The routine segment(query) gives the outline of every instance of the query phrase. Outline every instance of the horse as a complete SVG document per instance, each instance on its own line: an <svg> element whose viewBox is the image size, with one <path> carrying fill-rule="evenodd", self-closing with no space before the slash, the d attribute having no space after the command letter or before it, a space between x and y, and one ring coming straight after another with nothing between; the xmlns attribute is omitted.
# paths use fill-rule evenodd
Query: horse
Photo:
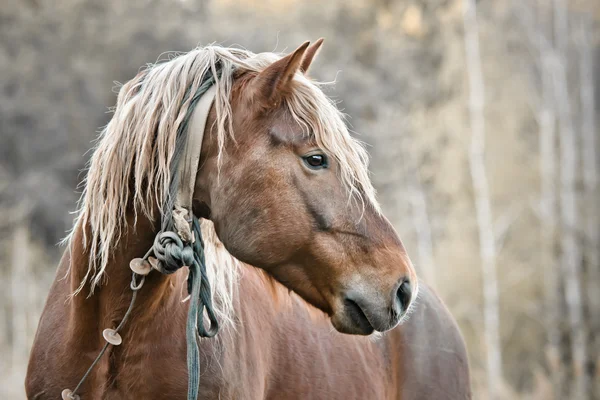
<svg viewBox="0 0 600 400"><path fill-rule="evenodd" d="M185 398L190 379L199 379L200 399L471 399L468 358L465 345L455 321L434 291L417 278L414 267L396 231L380 210L368 172L368 156L362 144L349 133L343 115L317 82L308 76L309 67L323 44L322 38L311 45L308 41L289 54L258 53L211 44L148 66L120 88L112 118L101 133L90 160L79 209L42 314L30 356L25 384L28 399L76 398L74 392L63 393L85 377L76 394L82 399L140 399ZM201 142L197 159L193 159L190 196L192 215L200 221L210 298L220 328L216 337L199 339L199 376L187 374L186 314L193 303L186 288L191 271L181 268L167 275L153 270L142 278L144 286L132 295L130 262L146 253L154 244L171 197L178 129L189 123L187 131ZM192 95L211 78L214 97L203 117L193 110ZM103 330L122 323L117 344L103 335ZM106 353L86 372L104 346Z"/></svg>

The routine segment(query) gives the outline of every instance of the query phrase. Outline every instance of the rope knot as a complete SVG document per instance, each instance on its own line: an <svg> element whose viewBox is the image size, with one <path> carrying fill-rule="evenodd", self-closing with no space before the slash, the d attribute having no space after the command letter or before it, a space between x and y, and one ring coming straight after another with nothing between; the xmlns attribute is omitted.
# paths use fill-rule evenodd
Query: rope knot
<svg viewBox="0 0 600 400"><path fill-rule="evenodd" d="M195 262L194 251L191 244L184 243L176 233L167 231L160 231L154 239L153 250L154 254L159 262L157 266L160 271L165 274L170 274L175 272L180 268L186 266L190 266Z"/></svg>

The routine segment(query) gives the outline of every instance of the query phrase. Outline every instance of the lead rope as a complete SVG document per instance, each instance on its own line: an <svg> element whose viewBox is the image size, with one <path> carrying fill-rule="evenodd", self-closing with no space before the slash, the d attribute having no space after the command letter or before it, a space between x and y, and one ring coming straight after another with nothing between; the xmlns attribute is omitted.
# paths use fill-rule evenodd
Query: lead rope
<svg viewBox="0 0 600 400"><path fill-rule="evenodd" d="M188 379L188 400L197 400L199 388L200 368L200 354L197 340L198 336L206 338L214 337L218 331L219 327L213 307L210 286L206 269L203 239L201 233L201 227L198 218L190 212L191 220L186 221L191 225L192 237L190 241L183 241L179 235L171 231L162 231L156 236L153 247L145 256L151 266L165 274L172 273L187 265L189 272L187 283L190 296L190 302L186 327ZM204 323L204 316L205 312L210 324L207 329ZM135 264L144 265L143 261ZM150 257L151 252L156 257Z"/></svg>
<svg viewBox="0 0 600 400"><path fill-rule="evenodd" d="M123 342L119 332L127 321L133 308L138 292L142 287L145 281L145 277L153 268L168 275L183 266L188 266L189 272L187 283L190 296L190 302L186 327L188 379L188 400L197 400L199 388L200 368L200 357L197 336L209 338L217 334L219 327L213 307L210 287L206 270L204 247L199 220L193 215L191 223L194 237L192 243L184 242L173 232L159 232L152 247L143 258L133 259L129 264L133 272L130 287L133 293L129 306L120 324L114 329L105 329L102 334L106 342L100 352L77 385L74 390L64 389L61 394L63 400L81 400L77 393L93 369L98 363L110 345L117 346ZM210 324L207 329L204 324L204 315L205 311Z"/></svg>
<svg viewBox="0 0 600 400"><path fill-rule="evenodd" d="M117 346L122 343L122 339L118 332L123 328L129 317L133 308L137 295L138 290L142 287L145 281L145 276L133 272L130 287L133 292L129 306L120 324L114 329L105 329L103 332L103 337L107 341L94 361L90 366L77 385L74 390L64 389L61 394L62 400L79 400L80 396L76 393L80 388L106 351L109 345ZM139 284L137 281L138 276L141 278Z"/></svg>
<svg viewBox="0 0 600 400"><path fill-rule="evenodd" d="M188 292L191 297L186 328L187 346L188 388L188 400L196 400L198 396L200 371L200 357L197 339L198 335L205 338L213 337L217 334L219 327L213 307L210 287L206 269L204 250L200 224L198 218L192 215L192 228L193 236L192 243L182 241L178 235L173 232L160 232L155 239L153 250L157 258L156 268L164 273L169 273L186 264L189 270L188 281ZM208 329L204 324L204 317L205 311L210 323Z"/></svg>

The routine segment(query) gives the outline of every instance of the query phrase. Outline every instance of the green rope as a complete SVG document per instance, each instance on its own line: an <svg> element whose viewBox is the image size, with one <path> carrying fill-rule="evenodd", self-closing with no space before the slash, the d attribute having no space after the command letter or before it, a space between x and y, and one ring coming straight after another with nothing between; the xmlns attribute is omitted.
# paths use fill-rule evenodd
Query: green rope
<svg viewBox="0 0 600 400"><path fill-rule="evenodd" d="M218 332L219 327L213 307L212 300L211 291L206 268L203 238L202 240L200 223L197 217L193 216L193 229L195 240L193 244L194 250L195 262L188 278L188 292L193 292L196 286L198 289L198 309L196 315L197 326L200 336L207 338L214 337ZM204 325L204 321L203 316L205 311L210 323L208 329Z"/></svg>
<svg viewBox="0 0 600 400"><path fill-rule="evenodd" d="M191 295L186 328L187 348L188 381L188 400L196 400L198 395L200 371L200 358L197 337L212 337L217 334L219 327L213 307L210 287L206 270L203 239L202 241L200 222L197 217L193 216L192 221L192 228L195 239L193 244L184 243L174 232L159 232L156 238L152 249L154 254L161 263L161 270L171 271L187 265L189 269L188 282L188 291ZM204 316L205 312L210 323L208 329L204 324Z"/></svg>
<svg viewBox="0 0 600 400"><path fill-rule="evenodd" d="M194 261L189 269L188 286L188 290L191 294L191 298L186 329L187 342L188 386L188 400L196 400L198 395L200 372L200 357L198 343L196 339L198 333L203 337L212 337L216 335L219 327L213 309L209 283L207 278L203 244L200 227L199 220L195 217L193 219L193 231L195 236L194 249ZM210 326L207 330L204 325L204 313L205 309L210 322Z"/></svg>

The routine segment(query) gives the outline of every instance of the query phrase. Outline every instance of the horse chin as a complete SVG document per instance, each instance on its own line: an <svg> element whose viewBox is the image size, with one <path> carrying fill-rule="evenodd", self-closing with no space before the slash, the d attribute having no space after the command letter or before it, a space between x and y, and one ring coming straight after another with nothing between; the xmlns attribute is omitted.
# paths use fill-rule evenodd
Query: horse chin
<svg viewBox="0 0 600 400"><path fill-rule="evenodd" d="M376 331L366 318L363 319L356 316L351 316L345 313L335 313L331 318L331 322L334 328L339 332L345 334L368 336Z"/></svg>

